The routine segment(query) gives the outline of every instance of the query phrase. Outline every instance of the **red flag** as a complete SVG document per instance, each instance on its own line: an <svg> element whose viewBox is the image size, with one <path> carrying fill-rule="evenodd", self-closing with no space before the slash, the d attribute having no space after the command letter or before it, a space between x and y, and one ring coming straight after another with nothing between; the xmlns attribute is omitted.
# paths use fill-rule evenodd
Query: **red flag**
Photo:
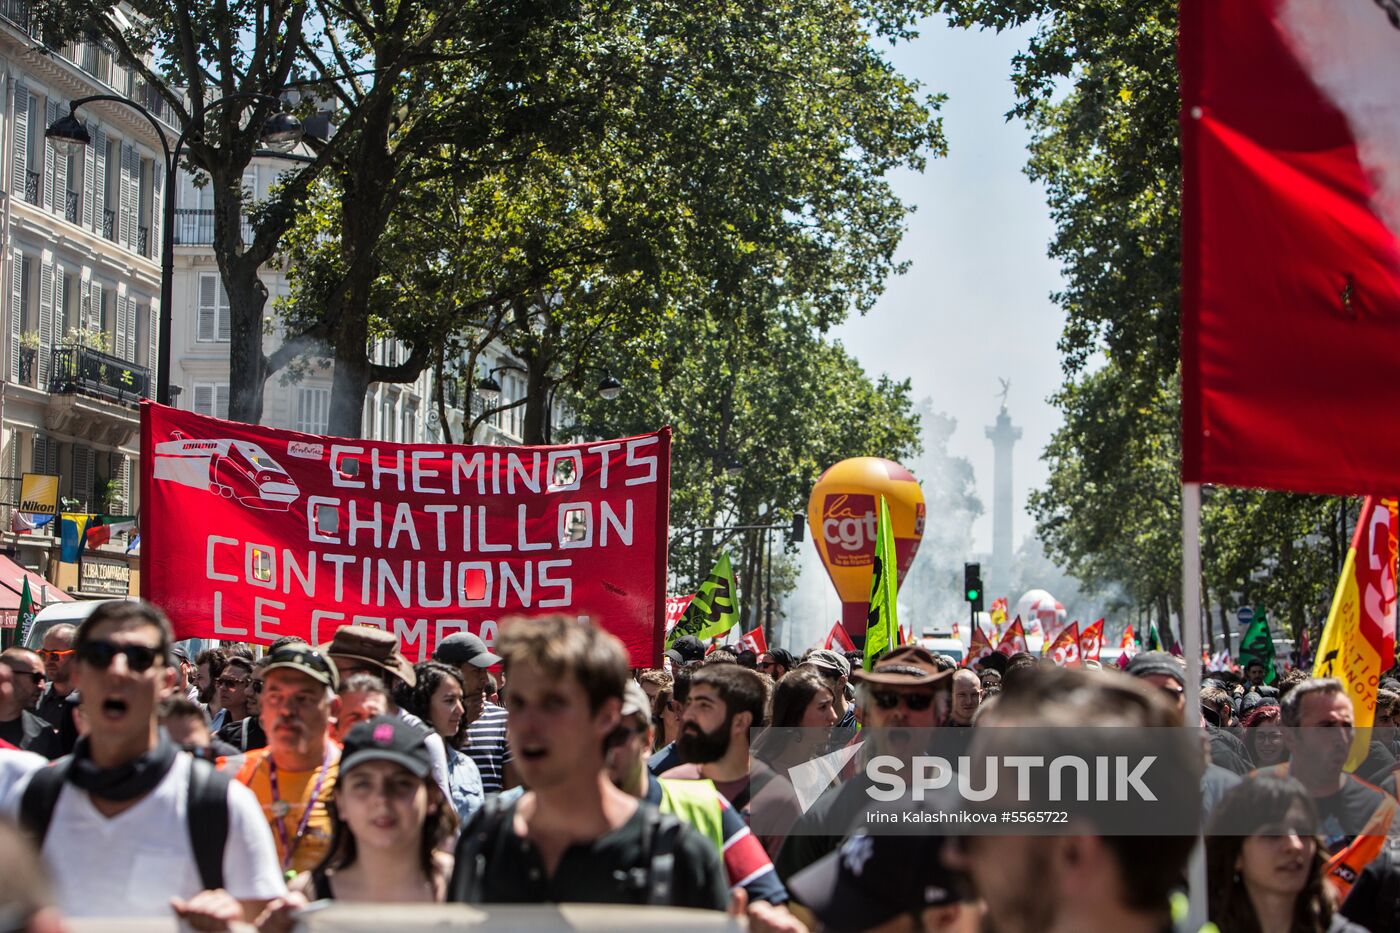
<svg viewBox="0 0 1400 933"><path fill-rule="evenodd" d="M1318 493L1361 494L1400 488L1400 433L1383 429L1400 406L1400 385L1394 377L1400 354L1400 130L1400 42L1394 2L1340 3L1319 0L1181 0L1179 52L1182 88L1183 238L1182 327L1182 479Z"/></svg>
<svg viewBox="0 0 1400 933"><path fill-rule="evenodd" d="M996 647L997 651L1008 656L1021 652L1029 652L1021 620L1019 615L1000 639Z"/></svg>
<svg viewBox="0 0 1400 933"><path fill-rule="evenodd" d="M695 593L683 596L667 596L665 603L665 630L668 635L674 626L683 616L690 603L694 599Z"/></svg>
<svg viewBox="0 0 1400 933"><path fill-rule="evenodd" d="M823 645L825 649L837 650L843 652L856 651L855 645L846 631L842 623L838 621L834 625Z"/></svg>
<svg viewBox="0 0 1400 933"><path fill-rule="evenodd" d="M972 667L979 661L995 652L995 648L990 642L981 625L974 625L968 654L964 660L964 667Z"/></svg>
<svg viewBox="0 0 1400 933"><path fill-rule="evenodd" d="M1046 655L1058 666L1080 666L1081 658L1078 625L1076 621L1062 630L1050 647Z"/></svg>
<svg viewBox="0 0 1400 933"><path fill-rule="evenodd" d="M1099 660L1103 642L1104 619L1101 618L1081 631L1079 638L1079 647L1082 660Z"/></svg>
<svg viewBox="0 0 1400 933"><path fill-rule="evenodd" d="M756 655L761 655L768 650L766 639L762 626L758 626L752 630L743 634L735 645L736 650L741 651L746 649L754 651Z"/></svg>

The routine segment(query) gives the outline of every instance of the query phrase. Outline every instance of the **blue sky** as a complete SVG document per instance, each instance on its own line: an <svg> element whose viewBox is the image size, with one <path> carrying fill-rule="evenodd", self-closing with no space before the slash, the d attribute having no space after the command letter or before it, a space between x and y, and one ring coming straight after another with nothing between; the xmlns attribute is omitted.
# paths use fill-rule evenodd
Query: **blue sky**
<svg viewBox="0 0 1400 933"><path fill-rule="evenodd" d="M891 280L884 296L868 315L845 322L835 333L871 372L911 378L916 397L931 396L935 407L958 419L951 452L969 458L976 472L977 490L988 510L974 526L975 548L990 551L992 451L982 429L996 418L999 376L1012 380L1009 413L1024 432L1013 459L1016 499L1015 538L1018 542L1033 529L1024 509L1027 491L1043 482L1046 471L1038 456L1061 419L1047 400L1061 382L1056 344L1064 318L1048 297L1059 285L1058 266L1045 255L1053 230L1041 189L1022 174L1029 135L1023 123L1004 120L1015 99L1009 79L1011 57L1026 44L1029 29L999 34L951 29L939 17L925 22L920 38L891 52L901 71L920 80L928 91L948 94L942 113L949 157L931 161L923 174L904 172L894 179L899 196L919 209L909 220L900 255L912 264L906 275Z"/></svg>

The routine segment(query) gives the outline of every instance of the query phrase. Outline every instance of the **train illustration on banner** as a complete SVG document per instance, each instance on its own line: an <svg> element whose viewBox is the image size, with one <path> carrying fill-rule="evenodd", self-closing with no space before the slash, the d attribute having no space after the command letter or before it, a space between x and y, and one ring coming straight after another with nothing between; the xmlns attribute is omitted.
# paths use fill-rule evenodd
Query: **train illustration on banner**
<svg viewBox="0 0 1400 933"><path fill-rule="evenodd" d="M300 489L286 470L257 444L233 439L198 439L180 437L155 445L154 478L203 490L226 499L231 499L249 508L270 511L287 511L300 495Z"/></svg>

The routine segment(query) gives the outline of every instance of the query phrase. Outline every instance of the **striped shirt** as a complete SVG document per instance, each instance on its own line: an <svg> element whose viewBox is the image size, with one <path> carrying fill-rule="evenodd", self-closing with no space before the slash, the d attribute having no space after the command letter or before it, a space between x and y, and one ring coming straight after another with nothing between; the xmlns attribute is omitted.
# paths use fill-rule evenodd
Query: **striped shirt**
<svg viewBox="0 0 1400 933"><path fill-rule="evenodd" d="M486 701L480 716L468 725L466 742L462 750L476 763L481 776L482 788L485 794L499 793L502 789L505 765L512 761L507 740L507 711L502 707Z"/></svg>

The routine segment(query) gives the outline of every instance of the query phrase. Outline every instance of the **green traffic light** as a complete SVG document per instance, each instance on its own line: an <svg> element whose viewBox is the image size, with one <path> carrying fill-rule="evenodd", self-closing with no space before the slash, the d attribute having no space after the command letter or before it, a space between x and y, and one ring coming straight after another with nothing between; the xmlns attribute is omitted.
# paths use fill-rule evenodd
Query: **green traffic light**
<svg viewBox="0 0 1400 933"><path fill-rule="evenodd" d="M967 592L967 597L966 597L968 601L974 601L978 599L980 594L978 590L974 589L969 589Z"/></svg>

